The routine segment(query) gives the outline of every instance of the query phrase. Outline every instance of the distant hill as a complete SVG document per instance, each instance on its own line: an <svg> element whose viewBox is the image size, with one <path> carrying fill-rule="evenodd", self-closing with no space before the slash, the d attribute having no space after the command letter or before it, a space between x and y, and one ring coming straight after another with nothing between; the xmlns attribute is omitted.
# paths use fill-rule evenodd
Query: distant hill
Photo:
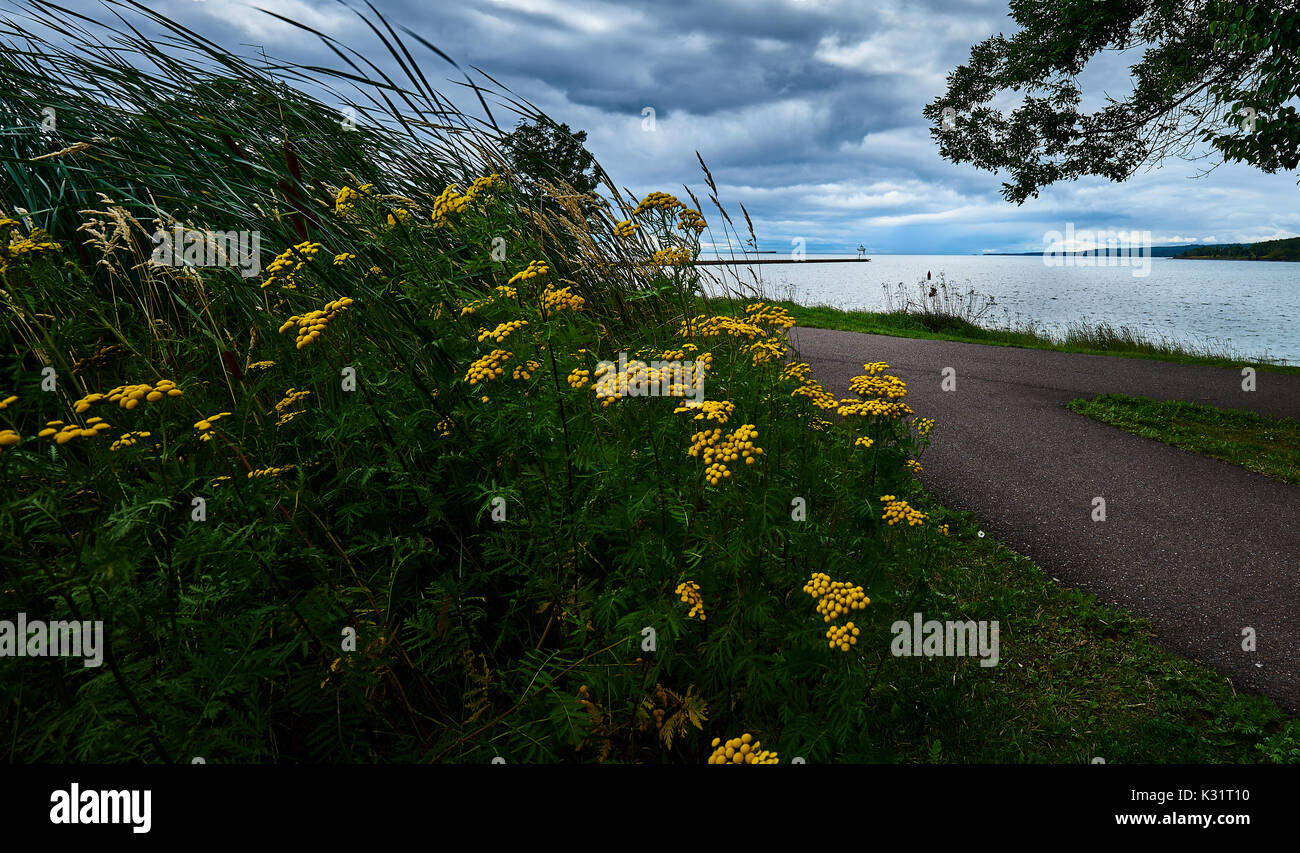
<svg viewBox="0 0 1300 853"><path fill-rule="evenodd" d="M1151 254L1154 257L1183 257L1189 252L1216 248L1215 246L1202 244L1188 244L1186 245L1152 247Z"/></svg>
<svg viewBox="0 0 1300 853"><path fill-rule="evenodd" d="M1177 258L1190 259L1255 260L1278 261L1300 261L1300 237L1266 241L1247 244L1231 244L1195 247L1176 255Z"/></svg>

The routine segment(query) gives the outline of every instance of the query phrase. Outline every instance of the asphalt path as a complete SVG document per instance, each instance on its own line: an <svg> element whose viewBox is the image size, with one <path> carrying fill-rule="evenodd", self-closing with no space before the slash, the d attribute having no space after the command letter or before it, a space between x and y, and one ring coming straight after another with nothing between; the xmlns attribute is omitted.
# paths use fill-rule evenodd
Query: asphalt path
<svg viewBox="0 0 1300 853"><path fill-rule="evenodd" d="M1035 562L1057 580L1149 619L1160 646L1224 672L1237 687L1269 695L1292 714L1300 713L1300 489L1226 463L1146 439L1071 412L1064 405L1071 399L1119 393L1247 410L1300 419L1300 376L1258 372L1254 391L1244 391L1242 371L1156 361L797 328L790 334L802 357L831 394L849 396L849 382L867 362L883 360L909 385L907 401L918 415L934 417L933 444L923 457L922 484L947 507L972 511L989 534ZM1255 629L1256 651L1243 651L1243 628ZM1105 499L1105 521L1093 521L1095 497ZM942 390L944 368L951 368L956 390Z"/></svg>

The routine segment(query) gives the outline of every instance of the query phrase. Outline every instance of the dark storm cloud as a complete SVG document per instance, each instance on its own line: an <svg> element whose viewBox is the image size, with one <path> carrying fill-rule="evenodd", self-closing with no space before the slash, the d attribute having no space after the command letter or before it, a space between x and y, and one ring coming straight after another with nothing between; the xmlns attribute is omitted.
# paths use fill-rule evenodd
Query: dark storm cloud
<svg viewBox="0 0 1300 853"><path fill-rule="evenodd" d="M1300 213L1276 200L1295 197L1294 176L1266 176L1244 166L1224 167L1205 179L1189 181L1198 167L1177 161L1120 185L1094 179L1054 187L1019 208L1000 197L1001 177L942 161L919 110L943 91L947 73L968 59L971 46L995 33L1014 31L1005 0L803 0L607 2L573 0L373 0L393 25L407 25L449 54L463 67L478 66L557 119L589 133L588 145L619 183L638 193L703 185L694 152L701 152L720 184L724 203L745 202L766 246L779 249L802 236L811 251L843 251L865 241L873 253L1042 249L1042 233L1074 222L1080 227L1151 230L1157 240L1259 239L1300 233ZM233 50L330 65L339 63L327 49L301 32L233 0L164 0L153 7ZM384 50L346 7L332 0L254 0L254 4L307 24L350 44L386 67ZM468 108L473 103L446 81L457 73L426 50L413 47L431 81ZM1124 87L1126 57L1118 57L1087 77L1113 93ZM655 130L643 130L642 110L655 110Z"/></svg>

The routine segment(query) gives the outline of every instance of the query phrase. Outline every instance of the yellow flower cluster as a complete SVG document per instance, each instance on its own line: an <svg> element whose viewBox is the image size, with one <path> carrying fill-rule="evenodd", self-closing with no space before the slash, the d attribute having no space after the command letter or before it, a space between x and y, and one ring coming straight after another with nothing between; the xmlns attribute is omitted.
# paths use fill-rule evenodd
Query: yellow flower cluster
<svg viewBox="0 0 1300 853"><path fill-rule="evenodd" d="M0 410L7 408L7 406L16 401L17 401L18 397L16 396L10 396L0 401Z"/></svg>
<svg viewBox="0 0 1300 853"><path fill-rule="evenodd" d="M294 469L296 466L291 464L283 467L269 467L262 469L256 469L248 472L247 477L250 479L257 477L277 477Z"/></svg>
<svg viewBox="0 0 1300 853"><path fill-rule="evenodd" d="M140 438L150 437L151 433L147 431L135 431L124 434L110 446L110 452L115 452L124 448L134 446Z"/></svg>
<svg viewBox="0 0 1300 853"><path fill-rule="evenodd" d="M247 370L257 370L270 368L275 365L275 361L259 361L251 364L247 367Z"/></svg>
<svg viewBox="0 0 1300 853"><path fill-rule="evenodd" d="M494 349L492 352L479 358L472 363L465 376L465 382L472 383L485 382L502 376L504 372L502 365L511 357L513 353L500 349Z"/></svg>
<svg viewBox="0 0 1300 853"><path fill-rule="evenodd" d="M232 412L221 412L215 415L210 416L199 421L194 424L194 428L199 431L201 440L205 442L211 440L211 433L209 432L212 428L212 423L221 418L232 415Z"/></svg>
<svg viewBox="0 0 1300 853"><path fill-rule="evenodd" d="M549 266L543 261L534 260L529 262L528 266L523 270L517 273L508 280L507 285L513 285L517 282L526 281L539 276L544 276L550 273Z"/></svg>
<svg viewBox="0 0 1300 853"><path fill-rule="evenodd" d="M336 195L335 210L336 214L344 216L352 213L358 199L363 195L368 195L373 184L364 184L355 189L345 185L340 188Z"/></svg>
<svg viewBox="0 0 1300 853"><path fill-rule="evenodd" d="M824 410L836 409L839 404L834 395L830 394L817 380L806 378L798 388L791 392L791 396L805 396L818 408Z"/></svg>
<svg viewBox="0 0 1300 853"><path fill-rule="evenodd" d="M803 360L786 366L781 373L782 380L795 380L800 386L790 392L790 397L806 397L821 410L828 411L839 406L839 401L821 384L813 378L813 368ZM809 421L810 428L822 430L830 421L815 417Z"/></svg>
<svg viewBox="0 0 1300 853"><path fill-rule="evenodd" d="M905 403L873 399L859 400L849 398L840 400L834 407L839 415L843 417L855 416L893 418L898 418L912 413L910 407Z"/></svg>
<svg viewBox="0 0 1300 853"><path fill-rule="evenodd" d="M812 381L811 372L811 366L803 362L796 362L788 365L783 369L780 375L780 379L785 380L793 380L805 384Z"/></svg>
<svg viewBox="0 0 1300 853"><path fill-rule="evenodd" d="M746 465L753 465L757 456L763 453L762 448L754 445L753 440L758 434L753 424L743 424L724 437L721 428L696 432L692 437L692 444L688 451L689 456L702 458L706 466L705 479L712 485L719 485L723 479L732 477L727 463L735 462L743 458Z"/></svg>
<svg viewBox="0 0 1300 853"><path fill-rule="evenodd" d="M917 430L919 436L924 437L928 435L935 425L935 421L930 418L921 417L914 420L913 424Z"/></svg>
<svg viewBox="0 0 1300 853"><path fill-rule="evenodd" d="M481 299L472 301L462 306L460 311L461 316L472 315L477 311L492 304L499 298L506 298L513 299L517 297L516 289L507 285L495 287L493 293Z"/></svg>
<svg viewBox="0 0 1300 853"><path fill-rule="evenodd" d="M784 358L788 349L776 338L757 341L748 347L752 360L753 365L757 366L761 364L778 361Z"/></svg>
<svg viewBox="0 0 1300 853"><path fill-rule="evenodd" d="M298 402L304 399L312 393L309 389L300 391L290 387L281 401L276 404L274 412L280 415L276 426L282 426L290 422L293 418L302 413L301 411L290 411Z"/></svg>
<svg viewBox="0 0 1300 853"><path fill-rule="evenodd" d="M529 360L526 364L516 365L512 374L512 378L516 380L526 380L530 379L532 374L540 367L540 363L534 360Z"/></svg>
<svg viewBox="0 0 1300 853"><path fill-rule="evenodd" d="M882 517L891 526L900 521L906 521L909 526L921 525L929 516L912 507L904 500L900 500L892 495L881 496L881 500L885 505L885 511Z"/></svg>
<svg viewBox="0 0 1300 853"><path fill-rule="evenodd" d="M783 307L762 302L756 302L745 307L746 318L749 322L770 327L779 332L784 332L795 326L796 322L792 315Z"/></svg>
<svg viewBox="0 0 1300 853"><path fill-rule="evenodd" d="M443 437L450 435L454 426L452 419L444 418L438 422L435 428L439 431L439 435Z"/></svg>
<svg viewBox="0 0 1300 853"><path fill-rule="evenodd" d="M311 394L311 390L303 390L299 391L291 387L286 390L286 396L275 406L275 412L282 413L292 407L298 402Z"/></svg>
<svg viewBox="0 0 1300 853"><path fill-rule="evenodd" d="M78 414L84 413L94 404L103 400L117 403L122 408L128 410L134 409L141 401L156 402L166 397L181 397L183 393L173 380L162 379L151 386L147 384L137 384L117 386L106 393L91 393L74 403L74 411Z"/></svg>
<svg viewBox="0 0 1300 853"><path fill-rule="evenodd" d="M874 440L872 438L864 436L860 436L855 439L854 446L860 446L864 448L869 448L874 444Z"/></svg>
<svg viewBox="0 0 1300 853"><path fill-rule="evenodd" d="M464 211L478 196L500 185L503 181L497 173L474 179L464 194L460 194L456 185L447 186L434 201L431 212L431 220L435 229L441 228L450 224L450 216Z"/></svg>
<svg viewBox="0 0 1300 853"><path fill-rule="evenodd" d="M673 413L690 412L696 412L692 420L715 421L720 424L725 424L735 409L735 405L728 401L714 400L716 401L703 401L697 404L689 401L675 409Z"/></svg>
<svg viewBox="0 0 1300 853"><path fill-rule="evenodd" d="M912 473L917 474L921 473L923 469L919 462L913 459L907 459L904 464Z"/></svg>
<svg viewBox="0 0 1300 853"><path fill-rule="evenodd" d="M856 586L840 581L831 581L829 575L821 572L815 572L802 590L818 601L816 612L824 616L824 621L828 623L854 610L861 610L871 603L861 586Z"/></svg>
<svg viewBox="0 0 1300 853"><path fill-rule="evenodd" d="M495 188L503 183L501 176L496 173L481 177L475 179L467 190L464 197L472 202L480 194Z"/></svg>
<svg viewBox="0 0 1300 853"><path fill-rule="evenodd" d="M43 229L33 228L29 236L10 241L0 238L0 272L7 270L10 264L27 256L40 256L63 251L57 242L52 241ZM0 226L16 227L18 223L11 218L3 217L0 221Z"/></svg>
<svg viewBox="0 0 1300 853"><path fill-rule="evenodd" d="M574 369L567 378L568 383L572 388L579 389L585 386L590 380L590 372L582 369Z"/></svg>
<svg viewBox="0 0 1300 853"><path fill-rule="evenodd" d="M631 238L640 226L628 220L624 220L615 224L614 229L614 234L619 237L626 238Z"/></svg>
<svg viewBox="0 0 1300 853"><path fill-rule="evenodd" d="M38 437L46 438L53 437L58 444L62 445L75 438L88 438L95 437L106 430L112 429L112 426L98 417L88 418L84 428L74 424L65 424L61 421L48 421L45 428L38 433Z"/></svg>
<svg viewBox="0 0 1300 853"><path fill-rule="evenodd" d="M714 751L708 760L708 764L779 764L776 751L760 750L761 742L754 740L752 734L744 733L741 737L722 742L720 738L714 738L712 744Z"/></svg>
<svg viewBox="0 0 1300 853"><path fill-rule="evenodd" d="M685 382L672 382L668 385L667 392L668 396L679 397L686 397L689 388L701 388L713 361L711 353L704 353L691 362L690 369L686 369L685 365L678 361L669 362L663 372L664 378L682 378ZM689 400L685 405L691 408L696 408Z"/></svg>
<svg viewBox="0 0 1300 853"><path fill-rule="evenodd" d="M703 383L711 357L707 353L695 361L688 377L681 364L676 361L655 368L640 360L633 360L624 365L623 371L617 371L614 364L600 364L595 369L595 383L592 389L600 400L602 408L631 395L633 387L661 385L676 378L682 378L696 386ZM681 382L669 382L667 389L668 397L684 397L687 387Z"/></svg>
<svg viewBox="0 0 1300 853"><path fill-rule="evenodd" d="M699 585L694 582L682 582L676 587L675 592L683 603L692 605L687 618L693 618L698 615L701 621L705 621L706 617Z"/></svg>
<svg viewBox="0 0 1300 853"><path fill-rule="evenodd" d="M409 220L411 215L409 211L404 208L395 208L392 212L387 215L387 226L391 228L396 226L400 222L405 222Z"/></svg>
<svg viewBox="0 0 1300 853"><path fill-rule="evenodd" d="M442 228L448 224L450 214L462 212L468 205L471 200L468 196L459 194L456 186L452 185L445 188L441 194L434 200L431 217L434 228Z"/></svg>
<svg viewBox="0 0 1300 853"><path fill-rule="evenodd" d="M542 311L547 314L563 310L582 311L585 305L585 298L572 294L570 285L558 290L548 284L541 294L540 301Z"/></svg>
<svg viewBox="0 0 1300 853"><path fill-rule="evenodd" d="M750 340L767 337L766 331L756 324L743 319L723 315L715 316L699 315L694 318L683 322L678 333L684 337L712 337L724 334L739 338L743 337Z"/></svg>
<svg viewBox="0 0 1300 853"><path fill-rule="evenodd" d="M279 327L278 332L283 333L297 326L296 348L300 350L317 340L326 329L329 323L336 319L340 313L348 309L355 301L349 297L344 297L328 302L323 309L317 309L300 316L296 315L292 316Z"/></svg>
<svg viewBox="0 0 1300 853"><path fill-rule="evenodd" d="M873 376L869 375L862 375L853 378L850 383L850 390L861 395L867 395L890 400L899 400L907 395L906 385L900 378L890 375Z"/></svg>
<svg viewBox="0 0 1300 853"><path fill-rule="evenodd" d="M356 259L356 255L351 253L344 252L336 255L331 263L336 266L341 266L350 261Z"/></svg>
<svg viewBox="0 0 1300 853"><path fill-rule="evenodd" d="M850 620L843 626L831 626L826 633L829 649L839 647L840 651L848 652L851 646L856 644L860 631Z"/></svg>
<svg viewBox="0 0 1300 853"><path fill-rule="evenodd" d="M693 230L698 233L707 227L707 223L702 217L699 211L683 206L678 215L679 220L678 224L678 228L682 230Z"/></svg>
<svg viewBox="0 0 1300 853"><path fill-rule="evenodd" d="M692 260L692 256L691 252L683 248L677 247L670 247L655 252L651 262L656 265L665 265L669 266L689 264Z"/></svg>
<svg viewBox="0 0 1300 853"><path fill-rule="evenodd" d="M937 528L942 535L946 536L950 535L949 531L949 527L947 523L938 526Z"/></svg>
<svg viewBox="0 0 1300 853"><path fill-rule="evenodd" d="M490 337L494 343L500 344L513 332L528 325L528 321L524 320L512 320L500 324L490 331L481 327L477 341L481 343Z"/></svg>
<svg viewBox="0 0 1300 853"><path fill-rule="evenodd" d="M655 209L670 211L683 205L676 197L669 194L658 192L652 192L637 205L633 212L634 217Z"/></svg>
<svg viewBox="0 0 1300 853"><path fill-rule="evenodd" d="M267 267L268 277L261 287L266 288L274 284L279 280L283 280L282 289L296 289L296 274L314 258L321 248L321 244L305 241L286 250L275 258Z"/></svg>
<svg viewBox="0 0 1300 853"><path fill-rule="evenodd" d="M0 448L12 446L18 444L21 440L21 436L15 431L11 429L0 430Z"/></svg>
<svg viewBox="0 0 1300 853"><path fill-rule="evenodd" d="M875 362L864 364L863 368L867 375L872 376L879 375L889 368L889 365L883 361Z"/></svg>

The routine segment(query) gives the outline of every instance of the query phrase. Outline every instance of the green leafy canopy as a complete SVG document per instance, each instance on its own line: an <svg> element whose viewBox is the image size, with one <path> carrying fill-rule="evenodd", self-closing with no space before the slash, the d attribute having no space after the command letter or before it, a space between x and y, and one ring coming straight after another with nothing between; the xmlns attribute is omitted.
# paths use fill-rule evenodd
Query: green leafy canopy
<svg viewBox="0 0 1300 853"><path fill-rule="evenodd" d="M1268 172L1295 169L1300 162L1300 119L1291 103L1300 92L1300 5L1295 2L1225 2L1221 0L1129 0L1049 2L1042 0L1013 0L1010 13L1021 29L1010 37L1000 34L973 47L969 62L949 74L947 92L923 108L944 158L1010 174L1002 195L1018 204L1055 182L1094 174L1119 181L1168 156L1203 157L1205 142L1226 161L1246 162ZM1078 79L1087 64L1104 51L1127 51L1142 48L1141 59L1131 66L1132 90L1125 99L1107 97L1105 106L1091 113L1080 109L1083 94ZM1007 94L1024 92L1019 105L1007 112L992 105Z"/></svg>

